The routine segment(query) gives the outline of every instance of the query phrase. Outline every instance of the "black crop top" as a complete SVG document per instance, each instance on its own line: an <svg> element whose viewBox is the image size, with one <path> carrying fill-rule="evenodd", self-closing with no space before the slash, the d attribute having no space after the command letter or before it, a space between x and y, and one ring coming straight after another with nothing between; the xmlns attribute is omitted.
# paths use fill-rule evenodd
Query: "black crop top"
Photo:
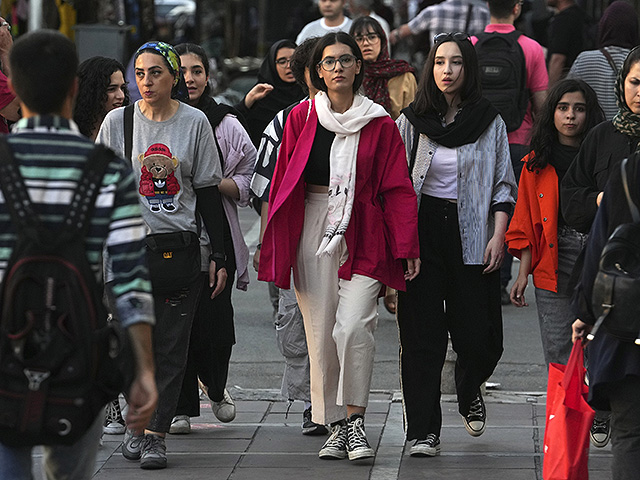
<svg viewBox="0 0 640 480"><path fill-rule="evenodd" d="M329 157L330 159L330 150L336 134L325 129L318 121L316 132L304 175L306 183L316 185L325 186L329 186L330 166Z"/></svg>

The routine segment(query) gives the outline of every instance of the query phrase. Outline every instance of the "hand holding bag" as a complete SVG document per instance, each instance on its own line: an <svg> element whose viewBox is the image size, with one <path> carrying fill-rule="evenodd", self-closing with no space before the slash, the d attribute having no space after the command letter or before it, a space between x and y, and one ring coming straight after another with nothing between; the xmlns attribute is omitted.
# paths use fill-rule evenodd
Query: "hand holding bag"
<svg viewBox="0 0 640 480"><path fill-rule="evenodd" d="M586 401L588 388L584 381L585 375L583 346L581 342L575 342L567 366L554 363L549 364L549 372L547 392L546 421L544 443L543 480L588 480L589 431L593 422L594 412Z"/></svg>

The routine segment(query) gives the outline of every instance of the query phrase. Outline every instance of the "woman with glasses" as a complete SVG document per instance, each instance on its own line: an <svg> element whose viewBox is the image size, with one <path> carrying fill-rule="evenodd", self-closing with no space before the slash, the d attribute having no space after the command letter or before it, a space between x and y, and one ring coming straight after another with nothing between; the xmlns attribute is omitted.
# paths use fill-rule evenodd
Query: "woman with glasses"
<svg viewBox="0 0 640 480"><path fill-rule="evenodd" d="M280 40L273 44L262 63L258 75L258 83L247 93L242 102L235 105L236 110L243 116L251 139L255 147L259 146L262 133L268 124L279 111L294 103L303 99L305 95L292 74L289 62L296 46L295 42L288 40Z"/></svg>
<svg viewBox="0 0 640 480"><path fill-rule="evenodd" d="M303 316L310 359L313 422L331 425L331 435L319 452L319 457L325 459L364 459L375 455L365 436L364 415L368 402L375 348L374 333L377 317L377 299L385 284L401 290L419 271L416 204L407 171L403 145L395 125L382 106L357 93L363 78L363 57L355 40L343 31L322 36L312 53L310 74L312 83L319 91L313 101L305 102L292 110L288 117L270 192L268 222L263 238L259 269L259 280L274 281L278 287L288 288L292 268L297 299Z"/></svg>
<svg viewBox="0 0 640 480"><path fill-rule="evenodd" d="M355 39L362 52L364 63L364 77L363 84L364 94L373 101L383 106L395 121L398 117L402 109L406 107L413 101L417 86L415 71L406 61L390 59L388 49L386 36L380 23L372 17L366 16L358 18L353 22L349 32Z"/></svg>
<svg viewBox="0 0 640 480"><path fill-rule="evenodd" d="M406 107L413 101L417 85L413 67L403 60L390 59L388 51L388 43L384 30L379 22L370 16L364 16L358 18L353 22L349 32L355 39L362 52L364 60L364 75L363 84L364 94L370 99L384 107L394 120L398 118L402 109ZM388 287L384 299L385 308L392 314L396 313L396 291Z"/></svg>
<svg viewBox="0 0 640 480"><path fill-rule="evenodd" d="M407 439L416 441L410 449L411 456L434 456L439 454L442 421L440 383L449 334L457 356L455 374L459 411L469 435L480 436L485 430L486 412L480 389L481 385L492 373L503 351L499 270L503 257L507 220L515 202L516 186L510 158L506 128L496 109L482 96L476 53L466 33L438 34L424 67L414 102L404 110L396 122L406 146L410 172L419 205L418 222L422 271L398 296L397 316L401 343L401 374Z"/></svg>

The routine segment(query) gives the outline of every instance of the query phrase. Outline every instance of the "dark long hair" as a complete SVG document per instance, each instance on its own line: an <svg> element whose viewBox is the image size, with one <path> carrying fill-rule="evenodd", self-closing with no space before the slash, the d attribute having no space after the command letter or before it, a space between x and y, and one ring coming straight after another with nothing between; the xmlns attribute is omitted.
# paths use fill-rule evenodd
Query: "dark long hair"
<svg viewBox="0 0 640 480"><path fill-rule="evenodd" d="M436 85L433 73L437 49L446 42L455 42L461 51L463 62L464 81L461 90L461 102L460 107L477 102L482 96L482 90L480 81L478 61L475 49L470 40L462 40L450 35L440 42L435 44L430 50L419 81L415 98L413 104L413 109L418 116L430 113L442 115L446 114L448 106L444 95Z"/></svg>
<svg viewBox="0 0 640 480"><path fill-rule="evenodd" d="M550 90L540 113L536 117L530 145L536 156L528 161L526 167L530 171L545 168L549 163L554 148L558 143L558 134L554 120L555 111L558 104L565 94L575 92L581 92L585 98L586 108L586 115L584 128L581 134L581 141L593 127L604 120L604 114L598 102L596 93L586 82L576 79L564 79L554 85Z"/></svg>
<svg viewBox="0 0 640 480"><path fill-rule="evenodd" d="M192 54L198 57L202 63L204 68L206 77L209 77L210 71L209 59L204 49L200 46L196 44L190 43L182 43L174 47L179 56L188 54ZM209 95L211 89L208 82L203 92L203 95Z"/></svg>
<svg viewBox="0 0 640 480"><path fill-rule="evenodd" d="M110 83L111 75L117 71L121 72L126 79L124 66L118 61L111 58L97 56L87 59L78 66L78 93L73 113L73 117L83 135L90 137L95 129L99 127L106 114L105 105L107 98L107 90ZM126 84L124 90L125 96L123 105L127 105L131 102Z"/></svg>
<svg viewBox="0 0 640 480"><path fill-rule="evenodd" d="M364 77L364 60L360 49L355 40L352 36L345 32L341 32L329 33L320 38L314 49L311 62L310 75L311 81L315 88L322 91L327 92L327 87L323 79L321 79L317 71L318 64L322 59L323 50L327 47L339 43L349 46L353 55L361 65L360 72L355 76L353 86L353 92L356 93L362 84Z"/></svg>

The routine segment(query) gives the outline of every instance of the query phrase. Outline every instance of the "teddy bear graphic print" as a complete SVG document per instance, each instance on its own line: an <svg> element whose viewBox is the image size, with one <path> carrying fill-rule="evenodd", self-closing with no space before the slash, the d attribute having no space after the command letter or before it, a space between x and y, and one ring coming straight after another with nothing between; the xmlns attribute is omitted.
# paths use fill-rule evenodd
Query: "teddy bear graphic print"
<svg viewBox="0 0 640 480"><path fill-rule="evenodd" d="M159 143L155 143L148 148L144 154L141 154L137 157L141 164L141 175L139 185L139 193L146 198L151 212L158 213L162 211L169 212L175 212L177 208L176 196L180 190L180 185L175 175L179 162L166 145Z"/></svg>

